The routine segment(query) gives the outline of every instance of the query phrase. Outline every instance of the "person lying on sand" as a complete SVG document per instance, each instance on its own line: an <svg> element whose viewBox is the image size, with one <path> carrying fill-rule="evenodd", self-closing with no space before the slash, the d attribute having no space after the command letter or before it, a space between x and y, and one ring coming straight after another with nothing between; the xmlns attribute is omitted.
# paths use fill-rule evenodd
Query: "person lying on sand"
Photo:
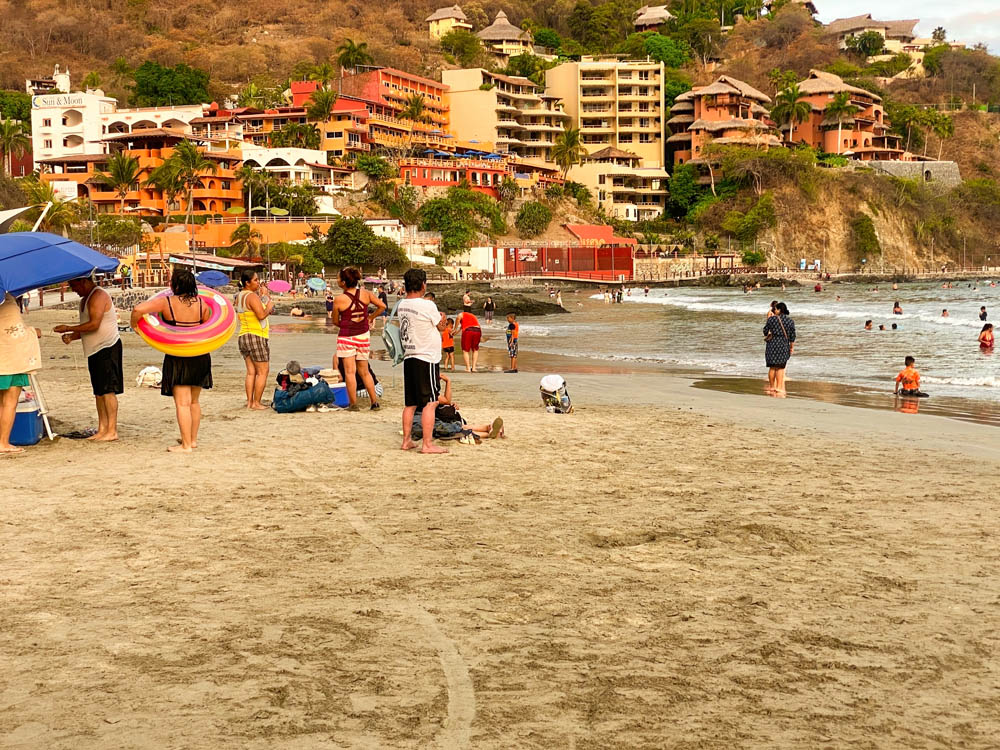
<svg viewBox="0 0 1000 750"><path fill-rule="evenodd" d="M438 399L435 415L435 422L433 430L433 437L441 439L450 439L459 433L472 434L474 442L478 443L483 439L505 438L504 423L502 417L496 417L491 424L469 425L458 410L458 405L451 400L452 396L451 378L444 374L439 377L444 384L444 389ZM421 410L417 410L413 418L413 425L411 435L415 438L422 438Z"/></svg>

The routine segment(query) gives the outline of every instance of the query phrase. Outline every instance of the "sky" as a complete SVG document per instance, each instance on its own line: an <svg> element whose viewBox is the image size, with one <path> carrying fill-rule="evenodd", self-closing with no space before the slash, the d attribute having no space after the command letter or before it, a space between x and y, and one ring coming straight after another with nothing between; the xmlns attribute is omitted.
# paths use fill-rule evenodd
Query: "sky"
<svg viewBox="0 0 1000 750"><path fill-rule="evenodd" d="M948 39L965 43L970 46L978 42L985 42L993 54L1000 55L1000 0L959 0L955 6L939 0L844 0L814 0L821 21L828 23L834 19L869 13L877 20L920 19L917 31L919 35L929 37L936 26L943 26L948 33Z"/></svg>

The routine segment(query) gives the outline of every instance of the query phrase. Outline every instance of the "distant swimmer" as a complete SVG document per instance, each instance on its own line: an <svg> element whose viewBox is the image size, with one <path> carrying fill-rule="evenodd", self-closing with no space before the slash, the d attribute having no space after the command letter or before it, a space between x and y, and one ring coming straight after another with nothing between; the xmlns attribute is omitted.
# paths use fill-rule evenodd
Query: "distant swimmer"
<svg viewBox="0 0 1000 750"><path fill-rule="evenodd" d="M823 288L821 284L817 283L814 287L814 292L822 292Z"/></svg>
<svg viewBox="0 0 1000 750"><path fill-rule="evenodd" d="M985 322L987 319L987 310L985 306L981 306L980 310L979 317L980 320Z"/></svg>
<svg viewBox="0 0 1000 750"><path fill-rule="evenodd" d="M920 377L919 373L915 368L915 359L911 356L906 356L904 362L905 368L896 376L894 393L904 396L919 397L926 397L929 395L920 391Z"/></svg>
<svg viewBox="0 0 1000 750"><path fill-rule="evenodd" d="M869 331L873 330L873 324L872 320L868 319L870 320L866 320L864 326L864 330Z"/></svg>
<svg viewBox="0 0 1000 750"><path fill-rule="evenodd" d="M892 285L892 289L894 290L898 290L898 285L897 283L893 283Z"/></svg>
<svg viewBox="0 0 1000 750"><path fill-rule="evenodd" d="M979 334L978 341L982 350L987 351L992 351L994 347L994 341L993 324L986 323Z"/></svg>
<svg viewBox="0 0 1000 750"><path fill-rule="evenodd" d="M644 288L644 297L648 297L648 296L650 289L648 285L647 284Z"/></svg>
<svg viewBox="0 0 1000 750"><path fill-rule="evenodd" d="M840 302L841 300L841 298L838 294L835 299L836 302Z"/></svg>
<svg viewBox="0 0 1000 750"><path fill-rule="evenodd" d="M949 317L949 313L947 309L943 309L941 315L941 317Z"/></svg>
<svg viewBox="0 0 1000 750"><path fill-rule="evenodd" d="M899 301L895 301L892 311L893 315L902 315L903 311Z"/></svg>
<svg viewBox="0 0 1000 750"><path fill-rule="evenodd" d="M880 324L878 330L881 331L885 331L887 330L884 324Z"/></svg>
<svg viewBox="0 0 1000 750"><path fill-rule="evenodd" d="M891 326L891 330L895 331L896 329L897 331L897 325L896 323L892 323Z"/></svg>

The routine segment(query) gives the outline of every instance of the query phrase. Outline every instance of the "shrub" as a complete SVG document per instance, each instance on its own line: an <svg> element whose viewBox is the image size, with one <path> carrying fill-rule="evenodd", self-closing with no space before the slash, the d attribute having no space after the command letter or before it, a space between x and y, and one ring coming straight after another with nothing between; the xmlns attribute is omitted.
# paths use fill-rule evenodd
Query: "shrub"
<svg viewBox="0 0 1000 750"><path fill-rule="evenodd" d="M547 228L553 217L552 211L545 204L535 201L524 203L519 211L514 224L522 238L530 238L542 234Z"/></svg>
<svg viewBox="0 0 1000 750"><path fill-rule="evenodd" d="M851 245L859 259L865 259L881 253L881 246L871 217L866 214L859 212L850 220L851 238Z"/></svg>
<svg viewBox="0 0 1000 750"><path fill-rule="evenodd" d="M395 176L396 170L390 162L379 156L372 154L362 154L357 157L355 164L356 168L375 182Z"/></svg>

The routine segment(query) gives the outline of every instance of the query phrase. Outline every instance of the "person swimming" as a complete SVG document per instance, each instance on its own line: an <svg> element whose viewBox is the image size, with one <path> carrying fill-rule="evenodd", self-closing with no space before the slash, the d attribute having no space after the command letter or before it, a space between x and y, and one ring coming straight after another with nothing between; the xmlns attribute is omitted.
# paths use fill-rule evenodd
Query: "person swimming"
<svg viewBox="0 0 1000 750"><path fill-rule="evenodd" d="M873 330L873 323L871 319L867 320L866 319L864 326L864 330L868 331Z"/></svg>
<svg viewBox="0 0 1000 750"><path fill-rule="evenodd" d="M899 301L895 301L892 311L893 315L902 315L903 311L901 305Z"/></svg>
<svg viewBox="0 0 1000 750"><path fill-rule="evenodd" d="M947 309L943 309L941 315L941 317L949 317L949 313Z"/></svg>

